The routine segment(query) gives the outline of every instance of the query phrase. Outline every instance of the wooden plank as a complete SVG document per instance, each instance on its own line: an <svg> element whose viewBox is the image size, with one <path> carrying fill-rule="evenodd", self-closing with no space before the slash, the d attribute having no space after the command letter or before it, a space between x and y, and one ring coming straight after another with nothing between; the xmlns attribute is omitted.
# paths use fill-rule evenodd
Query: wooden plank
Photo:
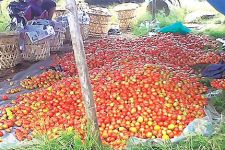
<svg viewBox="0 0 225 150"><path fill-rule="evenodd" d="M94 103L92 87L90 81L86 60L83 42L80 29L80 26L78 22L78 15L76 3L74 0L67 0L67 8L69 12L68 17L70 30L73 48L75 57L76 65L77 67L81 85L84 102L86 113L88 120L88 121L92 128L92 132L97 139L96 139L99 144L101 144L101 141L99 131L98 123L97 119L95 101Z"/></svg>

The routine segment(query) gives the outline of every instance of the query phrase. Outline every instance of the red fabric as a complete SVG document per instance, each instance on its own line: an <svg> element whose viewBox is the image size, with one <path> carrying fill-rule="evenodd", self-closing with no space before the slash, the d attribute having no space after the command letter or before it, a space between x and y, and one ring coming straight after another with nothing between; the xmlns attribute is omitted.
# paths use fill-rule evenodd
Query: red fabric
<svg viewBox="0 0 225 150"><path fill-rule="evenodd" d="M33 19L32 14L32 9L30 5L26 10L24 15L28 22L29 21Z"/></svg>

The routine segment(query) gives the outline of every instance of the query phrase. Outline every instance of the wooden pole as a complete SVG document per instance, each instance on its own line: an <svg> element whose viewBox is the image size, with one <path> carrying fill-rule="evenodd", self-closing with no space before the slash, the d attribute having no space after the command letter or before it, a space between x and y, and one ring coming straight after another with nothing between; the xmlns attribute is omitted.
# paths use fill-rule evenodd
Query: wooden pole
<svg viewBox="0 0 225 150"><path fill-rule="evenodd" d="M81 85L84 102L86 113L88 119L88 123L91 125L92 131L92 132L97 139L97 141L101 146L101 141L99 131L98 123L97 119L95 103L93 97L93 93L90 81L87 64L86 61L85 53L84 49L83 42L80 30L80 26L78 21L78 17L77 8L75 0L67 0L67 8L69 12L68 17L69 24L72 42L72 44L74 52L76 64L77 67Z"/></svg>
<svg viewBox="0 0 225 150"><path fill-rule="evenodd" d="M156 17L156 8L157 10L156 5L156 0L152 0L152 21L155 21Z"/></svg>

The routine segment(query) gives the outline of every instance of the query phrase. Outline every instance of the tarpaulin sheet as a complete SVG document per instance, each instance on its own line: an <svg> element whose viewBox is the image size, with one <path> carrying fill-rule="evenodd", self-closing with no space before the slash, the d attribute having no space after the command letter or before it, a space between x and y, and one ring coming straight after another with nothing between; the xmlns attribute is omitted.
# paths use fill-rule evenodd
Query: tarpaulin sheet
<svg viewBox="0 0 225 150"><path fill-rule="evenodd" d="M207 0L216 10L225 15L225 0Z"/></svg>
<svg viewBox="0 0 225 150"><path fill-rule="evenodd" d="M212 134L216 133L216 129L219 125L220 124L222 119L220 114L215 110L213 106L208 105L205 109L206 117L200 119L196 119L189 124L184 130L182 134L178 137L170 139L170 142L173 143L177 143L184 140L189 137L192 136L198 135L209 136L214 135ZM127 146L129 147L126 149L131 150L133 146L143 145L163 145L165 141L164 141L161 139L152 139L154 140L143 139L135 137L131 137L128 141Z"/></svg>

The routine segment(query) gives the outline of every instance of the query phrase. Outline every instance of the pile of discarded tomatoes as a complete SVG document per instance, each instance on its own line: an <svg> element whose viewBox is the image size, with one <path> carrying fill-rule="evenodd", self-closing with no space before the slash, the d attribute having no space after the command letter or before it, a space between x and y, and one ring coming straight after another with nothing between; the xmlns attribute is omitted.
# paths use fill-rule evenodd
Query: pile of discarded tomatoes
<svg viewBox="0 0 225 150"><path fill-rule="evenodd" d="M187 125L196 118L200 118L205 115L203 109L207 104L207 99L201 95L207 91L207 88L198 82L198 78L194 76L193 71L190 67L195 64L202 63L216 62L220 61L222 57L211 52L206 53L203 49L206 43L204 38L197 41L205 41L198 44L193 41L187 42L186 36L174 36L171 34L163 34L152 38L143 38L132 40L121 39L111 40L105 39L90 43L84 47L86 47L87 58L96 106L101 138L103 142L117 148L125 146L129 137L135 136L141 138L148 139L161 138L165 140L179 136ZM55 60L55 64L60 64L70 77L65 77L50 86L20 96L14 101L15 105L10 107L2 108L2 115L0 119L0 130L10 132L13 126L17 126L16 135L18 140L30 139L37 134L46 134L50 138L58 137L61 131L68 129L75 129L83 137L85 136L86 118L79 81L76 73L73 54L68 54L63 57ZM33 89L33 82L30 83L25 85ZM191 46L195 43L195 47Z"/></svg>
<svg viewBox="0 0 225 150"><path fill-rule="evenodd" d="M21 81L20 85L24 88L30 90L36 89L39 88L46 88L50 86L56 82L60 80L61 80L62 76L63 76L62 73L50 70L50 71L45 72L37 76L32 77L28 77L28 78Z"/></svg>
<svg viewBox="0 0 225 150"><path fill-rule="evenodd" d="M104 39L89 43L85 47L86 55L88 63L89 70L91 71L98 68L103 68L107 70L109 69L121 67L121 65L133 65L133 63L155 64L160 65L165 65L171 67L175 70L182 70L186 72L193 73L191 66L198 64L202 64L217 63L224 58L224 55L219 55L215 53L215 50L218 49L218 44L205 38L193 35L184 36L180 35L166 34L160 34L156 36L151 38L141 38L132 40L124 39ZM74 61L74 57L72 53L65 55L65 57L56 59L55 64L59 64L63 66L64 69L67 74L72 75L77 74L76 66Z"/></svg>
<svg viewBox="0 0 225 150"><path fill-rule="evenodd" d="M215 79L211 82L211 86L214 88L218 89L225 90L225 79Z"/></svg>

